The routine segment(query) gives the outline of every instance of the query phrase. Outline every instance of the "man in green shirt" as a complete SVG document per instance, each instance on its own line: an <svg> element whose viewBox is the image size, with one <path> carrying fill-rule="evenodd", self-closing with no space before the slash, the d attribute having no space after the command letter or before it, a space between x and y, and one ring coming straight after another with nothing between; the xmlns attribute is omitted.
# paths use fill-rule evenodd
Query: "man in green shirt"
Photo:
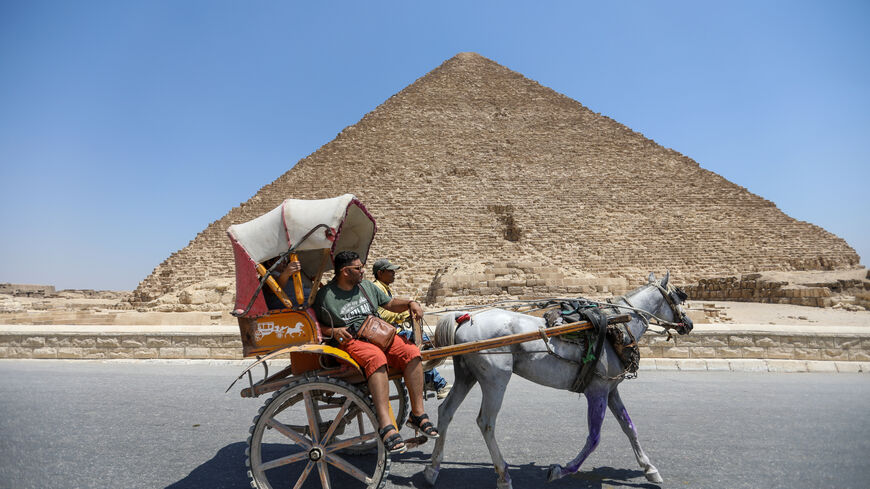
<svg viewBox="0 0 870 489"><path fill-rule="evenodd" d="M339 348L347 352L362 368L365 374L380 426L379 433L390 453L401 453L407 449L389 415L389 391L387 366L401 370L410 397L411 413L406 424L430 438L437 438L439 434L423 409L423 375L420 351L416 346L397 334L386 351L357 337L358 329L369 315L373 315L379 306L393 312L407 311L420 319L424 313L419 303L409 299L388 296L369 281L364 280L364 266L356 252L344 251L334 255L335 278L319 289L313 304L324 337L333 339Z"/></svg>

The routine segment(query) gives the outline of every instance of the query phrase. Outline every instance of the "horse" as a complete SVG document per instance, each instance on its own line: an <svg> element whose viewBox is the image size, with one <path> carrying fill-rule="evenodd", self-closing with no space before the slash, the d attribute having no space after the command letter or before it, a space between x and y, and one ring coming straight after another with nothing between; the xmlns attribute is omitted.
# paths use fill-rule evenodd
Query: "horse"
<svg viewBox="0 0 870 489"><path fill-rule="evenodd" d="M430 463L424 468L424 479L433 486L438 476L449 426L456 411L474 385L480 383L482 394L481 408L476 420L490 453L497 476L497 489L508 489L512 487L507 464L502 456L494 435L496 420L510 376L514 373L541 385L569 390L577 377L586 351L576 343L554 337L549 339L549 346L556 355L549 354L543 339L458 356L454 360L455 378L452 389L438 409L438 430L440 434L433 449ZM649 481L660 483L662 478L641 447L634 426L620 397L618 387L625 375L622 363L609 342L605 342L593 374L583 393L587 400L588 434L585 445L576 457L564 467L555 463L548 468L548 480L552 481L577 472L584 461L597 447L606 406L613 413L630 442L638 463ZM631 318L626 325L636 340L648 330L650 317L656 319L667 328L673 327L679 334L687 334L694 327L680 305L688 297L680 289L669 284L669 271L659 282L651 272L647 284L613 300L620 313L628 312ZM490 309L473 316L471 323L465 322L457 328L456 319L465 312L451 312L439 317L436 329L437 346L481 340L512 334L538 331L544 324L544 319L501 309ZM485 354L499 352L506 354Z"/></svg>

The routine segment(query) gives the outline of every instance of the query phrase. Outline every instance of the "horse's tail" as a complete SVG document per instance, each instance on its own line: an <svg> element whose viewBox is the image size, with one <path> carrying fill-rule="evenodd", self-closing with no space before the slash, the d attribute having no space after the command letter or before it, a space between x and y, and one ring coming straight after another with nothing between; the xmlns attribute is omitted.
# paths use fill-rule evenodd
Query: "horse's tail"
<svg viewBox="0 0 870 489"><path fill-rule="evenodd" d="M466 313L461 311L459 312L449 312L442 315L438 320L435 332L434 342L437 347L453 346L455 339L455 332L458 326L456 319Z"/></svg>
<svg viewBox="0 0 870 489"><path fill-rule="evenodd" d="M458 326L455 319L465 313L461 312L450 312L444 314L438 319L433 339L433 343L437 347L449 346L454 344L455 332ZM439 358L441 359L430 360L425 363L423 367L424 371L427 371L436 368L445 362L447 358Z"/></svg>

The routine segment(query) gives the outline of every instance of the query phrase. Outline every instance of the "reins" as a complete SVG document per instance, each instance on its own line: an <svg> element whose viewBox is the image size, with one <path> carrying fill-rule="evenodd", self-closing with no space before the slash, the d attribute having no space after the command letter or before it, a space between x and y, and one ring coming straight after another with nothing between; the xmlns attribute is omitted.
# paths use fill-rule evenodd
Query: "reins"
<svg viewBox="0 0 870 489"><path fill-rule="evenodd" d="M628 309L637 312L639 316L644 323L648 330L661 335L667 334L669 340L672 336L670 330L685 325L681 322L675 322L666 320L650 312L634 307L629 300L628 296L623 295L612 298L614 300L623 300L627 305L619 305L614 303L609 299L604 303L589 300L588 302L617 309ZM662 287L658 282L650 283L662 294L663 298L670 308L674 318L680 318L682 314L676 304L674 304L667 290ZM654 324L663 328L661 331L651 330L650 326ZM651 323L649 319L655 319L656 323Z"/></svg>
<svg viewBox="0 0 870 489"><path fill-rule="evenodd" d="M538 327L538 332L546 350L500 351L477 351L476 354L528 354L543 353L577 367L578 373L570 389L573 392L583 392L590 381L590 374L606 380L618 380L635 378L637 374L635 370L630 372L623 357L623 370L618 375L611 377L599 372L595 366L599 362L589 363L593 360L597 360L600 354L600 346L605 340L606 332L600 331L596 349L593 354L593 342L588 337L586 343L568 338L558 338L563 342L587 346L587 354L579 361L564 357L555 351L550 344L550 337L545 327ZM666 320L654 313L634 306L627 294L608 298L605 302L581 299L587 304L614 310L618 315L622 309L635 312L644 325L645 329L662 335L667 334L669 340L673 337L669 329L681 327L683 323ZM534 307L529 312L548 308L551 302L571 302L577 299L545 299L536 301L508 300L460 309L449 309L433 312L439 314L477 309L473 312L466 313L451 332L477 315L487 310L497 308L496 304L528 305ZM682 318L682 314L670 295L671 286L666 290L659 281L646 284L655 287L661 294L673 314L673 318L678 320ZM624 347L637 348L638 341L630 327L624 326L630 342ZM650 329L652 319L655 325L662 327L661 331ZM604 317L599 310L599 316Z"/></svg>
<svg viewBox="0 0 870 489"><path fill-rule="evenodd" d="M626 295L620 295L605 300L605 302L583 299L587 303L610 308L631 310L637 313L649 330L657 334L670 336L670 329L685 325L681 322L669 321L650 312L633 306ZM551 298L534 301L520 300L504 300L482 305L470 306L459 309L445 309L431 312L434 314L441 314L449 312L459 312L475 310L471 315L475 315L490 309L496 309L499 304L514 304L518 306L527 305L536 306L542 303L577 300L574 298ZM673 302L667 290L662 287L657 281L649 284L657 288L670 308L675 318L681 317L678 307ZM649 328L652 324L663 328L660 332ZM611 301L622 300L627 305L618 305ZM656 323L651 323L649 319L654 319Z"/></svg>

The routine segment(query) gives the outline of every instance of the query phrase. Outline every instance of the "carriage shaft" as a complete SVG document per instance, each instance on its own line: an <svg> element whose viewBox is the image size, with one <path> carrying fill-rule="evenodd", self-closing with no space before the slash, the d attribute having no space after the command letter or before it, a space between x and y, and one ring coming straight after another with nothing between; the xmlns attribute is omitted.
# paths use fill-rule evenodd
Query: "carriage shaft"
<svg viewBox="0 0 870 489"><path fill-rule="evenodd" d="M548 337L557 336L573 332L592 329L593 325L587 321L581 321L525 333L519 333L500 337L441 347L421 352L423 362L453 356L478 352L483 350L496 348L534 340L542 338L542 332ZM631 317L627 314L609 316L607 320L608 324L628 322Z"/></svg>

